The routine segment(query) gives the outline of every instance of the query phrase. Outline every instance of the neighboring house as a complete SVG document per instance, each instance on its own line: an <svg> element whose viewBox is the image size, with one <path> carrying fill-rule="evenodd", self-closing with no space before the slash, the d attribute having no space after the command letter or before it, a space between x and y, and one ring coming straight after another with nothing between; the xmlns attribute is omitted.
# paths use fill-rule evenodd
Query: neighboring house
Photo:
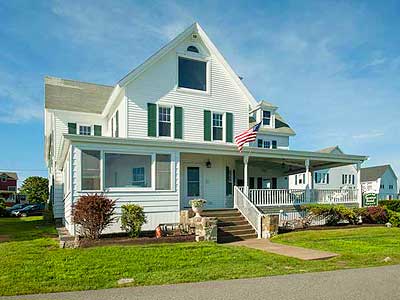
<svg viewBox="0 0 400 300"><path fill-rule="evenodd" d="M203 198L207 200L206 209L238 208L246 217L259 235L260 210L263 206L284 201L288 204L295 199L288 189L288 175L340 166L357 164L358 171L366 156L289 150L289 138L295 133L277 112L277 107L265 101L257 102L238 76L199 25L195 23L123 78L114 87L50 77L45 77L45 159L49 170L50 198L54 205L54 216L62 221L71 234L75 234L75 227L72 220L72 207L81 195L98 192L116 200L116 214L121 214L120 206L127 203L135 203L144 207L148 222L143 226L143 230L154 230L160 223L179 223L181 211L190 208L190 199ZM257 142L244 148L243 153L239 153L234 142L234 136L243 132L258 121L263 122L258 137L263 140L261 148ZM307 193L297 194L296 199L308 200ZM117 221L108 231L121 231ZM357 195L348 201L361 203L361 196ZM252 187L263 188L261 196L254 197L260 191ZM281 188L279 195L275 192L277 188Z"/></svg>
<svg viewBox="0 0 400 300"><path fill-rule="evenodd" d="M18 178L17 173L13 172L1 172L0 170L0 198L4 198L6 202L15 202L16 200L17 188L17 184Z"/></svg>
<svg viewBox="0 0 400 300"><path fill-rule="evenodd" d="M398 198L398 190L397 183L398 179L394 171L390 165L381 165L383 166L378 166L363 168L361 170L361 176L362 190L366 192L371 192L378 193L378 200L392 200Z"/></svg>
<svg viewBox="0 0 400 300"><path fill-rule="evenodd" d="M348 165L339 167L322 170L314 171L310 172L309 182L311 182L311 188L316 189L322 190L327 189L356 189L358 180L357 169L357 165ZM306 182L305 173L302 173L289 176L289 189L304 189L306 186ZM338 146L334 146L319 150L316 152L335 154L345 154Z"/></svg>

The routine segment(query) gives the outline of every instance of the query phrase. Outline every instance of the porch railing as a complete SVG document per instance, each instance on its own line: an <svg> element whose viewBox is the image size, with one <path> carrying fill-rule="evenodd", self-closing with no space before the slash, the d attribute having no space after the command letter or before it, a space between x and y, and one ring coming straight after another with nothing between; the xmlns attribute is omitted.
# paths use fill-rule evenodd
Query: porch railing
<svg viewBox="0 0 400 300"><path fill-rule="evenodd" d="M234 207L238 209L251 225L257 233L259 239L262 235L262 218L263 214L259 210L248 198L243 192L243 188L238 187L234 186Z"/></svg>
<svg viewBox="0 0 400 300"><path fill-rule="evenodd" d="M358 203L357 193L357 189L326 189L320 190L312 189L308 190L294 189L248 189L248 198L255 206L274 206L297 205L312 203L336 204L343 203ZM241 190L244 194L244 189L239 187L238 190Z"/></svg>

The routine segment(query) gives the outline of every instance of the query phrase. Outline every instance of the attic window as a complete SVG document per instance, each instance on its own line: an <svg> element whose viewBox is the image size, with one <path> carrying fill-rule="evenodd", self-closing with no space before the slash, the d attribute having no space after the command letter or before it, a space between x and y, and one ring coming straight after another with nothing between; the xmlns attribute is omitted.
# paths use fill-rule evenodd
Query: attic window
<svg viewBox="0 0 400 300"><path fill-rule="evenodd" d="M187 49L187 51L197 53L199 53L199 51L197 47L191 45L191 47L190 45Z"/></svg>
<svg viewBox="0 0 400 300"><path fill-rule="evenodd" d="M271 112L269 111L263 111L263 115L262 118L263 116L262 120L264 126L265 125L270 126L271 124Z"/></svg>

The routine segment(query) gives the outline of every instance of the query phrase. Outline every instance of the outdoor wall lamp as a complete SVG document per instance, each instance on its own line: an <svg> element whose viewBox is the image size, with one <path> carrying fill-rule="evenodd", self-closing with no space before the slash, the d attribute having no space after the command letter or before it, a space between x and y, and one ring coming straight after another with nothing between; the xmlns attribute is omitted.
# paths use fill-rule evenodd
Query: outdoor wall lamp
<svg viewBox="0 0 400 300"><path fill-rule="evenodd" d="M206 163L206 167L209 168L211 168L211 163L209 159Z"/></svg>

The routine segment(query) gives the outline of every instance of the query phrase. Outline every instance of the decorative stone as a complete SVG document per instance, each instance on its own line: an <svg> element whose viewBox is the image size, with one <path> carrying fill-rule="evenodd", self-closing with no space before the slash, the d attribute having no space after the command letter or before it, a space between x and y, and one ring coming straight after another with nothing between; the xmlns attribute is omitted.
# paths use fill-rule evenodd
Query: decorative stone
<svg viewBox="0 0 400 300"><path fill-rule="evenodd" d="M279 215L266 215L262 217L262 237L265 238L269 238L273 236L278 234L279 224Z"/></svg>
<svg viewBox="0 0 400 300"><path fill-rule="evenodd" d="M117 285L122 285L132 283L134 282L134 279L132 278L123 278L119 279L117 283L119 284Z"/></svg>
<svg viewBox="0 0 400 300"><path fill-rule="evenodd" d="M389 222L385 224L387 226L385 227L391 228L392 226L393 225Z"/></svg>
<svg viewBox="0 0 400 300"><path fill-rule="evenodd" d="M387 262L391 262L393 260L389 257L387 257L384 259L382 260L387 263Z"/></svg>
<svg viewBox="0 0 400 300"><path fill-rule="evenodd" d="M190 219L189 218L190 226L194 228L195 236L195 240L198 241L211 241L216 242L217 240L217 220L216 218L204 217L200 217L196 216Z"/></svg>

